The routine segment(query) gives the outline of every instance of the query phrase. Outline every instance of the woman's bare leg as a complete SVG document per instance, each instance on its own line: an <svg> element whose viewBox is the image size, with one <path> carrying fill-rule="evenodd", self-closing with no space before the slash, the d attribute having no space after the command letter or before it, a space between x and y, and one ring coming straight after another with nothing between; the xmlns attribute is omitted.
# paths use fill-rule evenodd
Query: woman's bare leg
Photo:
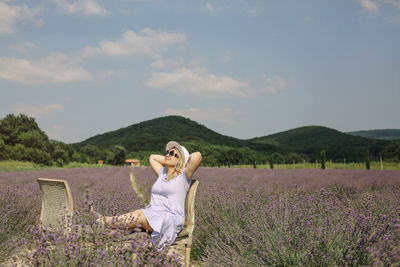
<svg viewBox="0 0 400 267"><path fill-rule="evenodd" d="M118 216L113 216L111 217L105 216L105 225L110 227L113 228L124 228L132 230L137 227L140 227L148 231L153 231L153 230L149 224L142 211L140 210L141 209Z"/></svg>

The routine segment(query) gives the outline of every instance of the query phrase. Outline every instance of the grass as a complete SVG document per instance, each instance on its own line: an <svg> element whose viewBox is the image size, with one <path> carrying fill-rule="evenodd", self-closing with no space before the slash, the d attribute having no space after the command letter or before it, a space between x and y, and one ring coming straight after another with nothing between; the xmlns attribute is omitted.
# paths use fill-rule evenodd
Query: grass
<svg viewBox="0 0 400 267"><path fill-rule="evenodd" d="M94 164L71 162L68 164L63 166L63 167L52 166L48 166L40 165L32 162L28 162L9 160L5 160L7 161L0 161L0 172L24 171L35 170L49 169L64 168L82 168L97 167L101 167L100 165ZM110 166L108 165L102 165L105 166Z"/></svg>
<svg viewBox="0 0 400 267"><path fill-rule="evenodd" d="M278 164L274 164L274 169L321 169L321 162L313 163L306 162L304 163L294 163ZM326 169L344 169L348 170L353 169L366 169L366 164L362 162L360 163L353 162L349 163L326 162ZM383 162L382 167L380 162L370 162L370 170L400 170L400 162ZM232 168L253 168L253 164L249 165L231 165ZM257 164L256 168L267 169L271 168L269 164ZM223 166L226 167L228 166Z"/></svg>
<svg viewBox="0 0 400 267"><path fill-rule="evenodd" d="M45 166L36 164L32 162L25 162L19 161L7 160L5 161L0 161L0 172L22 171L61 168L56 166ZM305 162L301 163L274 164L274 169L320 169L321 166L320 162L314 163ZM345 163L329 162L329 160L326 164L327 169L366 169L365 163ZM370 165L370 170L400 170L400 162L383 162L382 167L380 162L373 161ZM95 164L72 162L68 164L63 166L62 168L79 168L102 167ZM231 165L231 168L253 168L253 164L247 165ZM256 164L257 168L264 169L269 169L271 165L267 164ZM110 165L102 165L105 166L112 166Z"/></svg>

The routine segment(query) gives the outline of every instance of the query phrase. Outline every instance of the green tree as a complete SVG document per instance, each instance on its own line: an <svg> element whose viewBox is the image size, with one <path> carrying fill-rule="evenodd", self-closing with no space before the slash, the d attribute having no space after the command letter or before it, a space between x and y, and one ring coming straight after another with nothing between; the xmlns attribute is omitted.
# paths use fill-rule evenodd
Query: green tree
<svg viewBox="0 0 400 267"><path fill-rule="evenodd" d="M10 158L15 160L30 161L40 164L47 165L52 165L52 159L48 151L50 146L48 137L39 127L34 118L21 114L17 116L9 114L0 121L0 137L3 141L4 145L4 151L0 157L3 158Z"/></svg>
<svg viewBox="0 0 400 267"><path fill-rule="evenodd" d="M325 166L326 160L326 154L325 150L322 150L320 154L321 156L321 169L326 169L326 164Z"/></svg>
<svg viewBox="0 0 400 267"><path fill-rule="evenodd" d="M115 165L123 165L125 161L126 150L125 149L123 146L118 146L118 145L113 147L114 156L112 164L113 163Z"/></svg>
<svg viewBox="0 0 400 267"><path fill-rule="evenodd" d="M365 158L366 165L366 169L369 170L370 168L370 160L369 151L367 148Z"/></svg>
<svg viewBox="0 0 400 267"><path fill-rule="evenodd" d="M17 144L14 146L7 146L8 150L8 153L11 159L22 161L26 159L27 157L27 149L21 144Z"/></svg>
<svg viewBox="0 0 400 267"><path fill-rule="evenodd" d="M90 163L94 163L99 159L101 158L100 151L98 147L94 145L90 144L88 144L81 148L81 153L82 153L87 157L85 157L87 161L90 161Z"/></svg>
<svg viewBox="0 0 400 267"><path fill-rule="evenodd" d="M81 162L81 156L78 152L74 151L71 157L71 160L74 162Z"/></svg>
<svg viewBox="0 0 400 267"><path fill-rule="evenodd" d="M48 166L51 166L53 162L52 159L51 155L47 152L39 149L33 148L27 148L25 156L26 157L22 160L32 161L36 163Z"/></svg>
<svg viewBox="0 0 400 267"><path fill-rule="evenodd" d="M18 117L13 114L9 114L0 121L0 135L4 141L5 145L11 145L11 146L15 145L19 142L18 138L20 134L25 133L31 131L38 131L42 135L47 137L43 131L41 131L39 127L34 118L21 114Z"/></svg>
<svg viewBox="0 0 400 267"><path fill-rule="evenodd" d="M229 149L226 153L226 158L227 158L229 163L232 164L240 164L238 163L243 162L243 157L241 151L237 149Z"/></svg>
<svg viewBox="0 0 400 267"><path fill-rule="evenodd" d="M107 149L103 151L102 152L102 159L103 159L105 163L109 164L113 164L114 160L115 154L112 149Z"/></svg>
<svg viewBox="0 0 400 267"><path fill-rule="evenodd" d="M273 161L271 159L269 162L271 170L272 169L274 168Z"/></svg>
<svg viewBox="0 0 400 267"><path fill-rule="evenodd" d="M276 152L274 153L270 156L270 161L279 163L283 162L283 158L281 154Z"/></svg>
<svg viewBox="0 0 400 267"><path fill-rule="evenodd" d="M62 158L58 158L56 161L56 166L59 167L63 167L64 165L64 160L63 162Z"/></svg>
<svg viewBox="0 0 400 267"><path fill-rule="evenodd" d="M17 142L27 147L35 148L45 150L48 142L48 137L44 134L37 130L28 130L30 131L20 133L17 138Z"/></svg>
<svg viewBox="0 0 400 267"><path fill-rule="evenodd" d="M70 160L69 156L68 151L64 150L62 147L62 146L57 145L52 155L54 160L57 162L60 158L63 164L61 165L68 164Z"/></svg>
<svg viewBox="0 0 400 267"><path fill-rule="evenodd" d="M393 161L397 162L400 161L400 140L396 140L394 141L393 141L388 145L384 148L381 154L382 158L386 160Z"/></svg>
<svg viewBox="0 0 400 267"><path fill-rule="evenodd" d="M51 155L47 152L36 148L32 148L26 147L21 144L17 144L14 146L8 146L8 153L11 159L22 161L27 161L34 162L38 164L49 166L52 165L52 160Z"/></svg>
<svg viewBox="0 0 400 267"><path fill-rule="evenodd" d="M219 150L215 150L216 158L216 162L218 167L224 165L226 165L228 161L228 157L227 159L226 154L222 149L217 149Z"/></svg>
<svg viewBox="0 0 400 267"><path fill-rule="evenodd" d="M8 157L6 151L6 146L3 139L0 136L0 160L4 160L9 158Z"/></svg>
<svg viewBox="0 0 400 267"><path fill-rule="evenodd" d="M288 153L288 155L286 157L287 162L293 162L293 161L297 163L298 162L302 162L303 160L303 159L299 154L295 153L291 152L293 153Z"/></svg>

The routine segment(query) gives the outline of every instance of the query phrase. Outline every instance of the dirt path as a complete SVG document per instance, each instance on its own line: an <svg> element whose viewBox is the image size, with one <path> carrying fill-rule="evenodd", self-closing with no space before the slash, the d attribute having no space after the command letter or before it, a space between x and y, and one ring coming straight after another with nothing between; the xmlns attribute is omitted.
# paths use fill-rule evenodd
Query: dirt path
<svg viewBox="0 0 400 267"><path fill-rule="evenodd" d="M148 204L148 202L140 191L135 178L133 174L133 170L134 169L130 168L130 178L132 186L133 189L146 205Z"/></svg>

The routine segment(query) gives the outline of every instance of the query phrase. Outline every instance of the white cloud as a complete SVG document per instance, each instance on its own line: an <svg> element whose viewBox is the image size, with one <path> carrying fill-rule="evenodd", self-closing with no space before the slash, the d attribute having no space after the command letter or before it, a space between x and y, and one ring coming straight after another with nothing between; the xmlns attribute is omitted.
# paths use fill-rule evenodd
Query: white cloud
<svg viewBox="0 0 400 267"><path fill-rule="evenodd" d="M162 69L166 67L166 63L165 60L161 59L158 59L156 60L151 63L151 67L157 69Z"/></svg>
<svg viewBox="0 0 400 267"><path fill-rule="evenodd" d="M211 4L208 2L207 1L205 5L207 10L212 11L213 11L214 8L213 8L212 4Z"/></svg>
<svg viewBox="0 0 400 267"><path fill-rule="evenodd" d="M28 115L37 118L41 117L44 115L57 111L63 110L64 108L62 105L58 104L51 104L38 106L26 104L15 104L11 105L11 111L14 113L18 114L20 113Z"/></svg>
<svg viewBox="0 0 400 267"><path fill-rule="evenodd" d="M309 16L305 16L303 20L305 21L303 22L309 22L313 19Z"/></svg>
<svg viewBox="0 0 400 267"><path fill-rule="evenodd" d="M71 0L54 0L59 10L64 13L77 14L81 14L87 16L103 16L108 14L109 12L98 4L95 0L75 0L69 1Z"/></svg>
<svg viewBox="0 0 400 267"><path fill-rule="evenodd" d="M217 15L221 13L227 13L245 15L251 17L255 17L259 16L264 12L264 8L259 4L255 3L252 3L252 1L241 1L239 5L237 5L233 3L231 5L224 3L220 1L213 1L213 3L207 2L204 5L205 7L209 12Z"/></svg>
<svg viewBox="0 0 400 267"><path fill-rule="evenodd" d="M41 60L33 60L10 57L0 57L0 78L13 81L24 84L31 84L45 82L63 83L84 81L91 79L91 74L87 71L78 65L80 61L62 54L53 54L48 57Z"/></svg>
<svg viewBox="0 0 400 267"><path fill-rule="evenodd" d="M372 12L378 12L379 10L379 4L376 2L372 0L358 0L359 4L365 9Z"/></svg>
<svg viewBox="0 0 400 267"><path fill-rule="evenodd" d="M115 70L109 70L101 71L98 73L98 77L103 80L110 78L122 78L126 76L127 70L123 69L124 70L113 71Z"/></svg>
<svg viewBox="0 0 400 267"><path fill-rule="evenodd" d="M163 115L178 115L189 118L196 121L215 121L220 123L231 124L236 124L235 118L243 113L236 111L234 111L228 108L210 108L202 109L194 108L179 110L180 109L167 108L163 113Z"/></svg>
<svg viewBox="0 0 400 267"><path fill-rule="evenodd" d="M231 62L233 58L231 53L229 52L231 51L226 51L224 55L219 58L219 62L223 63L227 63Z"/></svg>
<svg viewBox="0 0 400 267"><path fill-rule="evenodd" d="M264 10L263 8L259 7L254 7L250 8L247 12L249 16L250 15L252 17L256 17L260 15L261 15Z"/></svg>
<svg viewBox="0 0 400 267"><path fill-rule="evenodd" d="M264 81L263 87L260 91L260 92L269 93L277 93L279 90L286 89L288 84L287 80L283 78L277 76L275 77L268 77L265 75L262 76L262 77Z"/></svg>
<svg viewBox="0 0 400 267"><path fill-rule="evenodd" d="M37 46L33 43L29 41L23 43L14 45L9 45L9 49L12 50L22 53L27 53L29 50L37 48Z"/></svg>
<svg viewBox="0 0 400 267"><path fill-rule="evenodd" d="M42 25L43 21L35 18L41 10L38 8L30 8L25 5L19 6L13 5L9 5L4 2L0 2L0 34L9 33L14 33L16 30L16 25L18 22L33 21L38 27Z"/></svg>
<svg viewBox="0 0 400 267"><path fill-rule="evenodd" d="M182 57L176 57L178 58L174 58L168 59L158 58L154 61L151 63L151 67L155 69L163 69L168 68L172 69L173 68L177 68L183 66L185 62L185 59Z"/></svg>
<svg viewBox="0 0 400 267"><path fill-rule="evenodd" d="M156 31L146 28L136 33L136 32L128 30L124 33L120 40L114 41L104 41L100 43L99 47L95 47L87 46L80 55L89 57L101 54L113 57L122 57L130 55L134 55L147 56L153 58L159 58L161 51L165 50L168 46L176 44L182 44L186 43L186 35L182 33L174 33L162 31Z"/></svg>
<svg viewBox="0 0 400 267"><path fill-rule="evenodd" d="M222 95L230 95L242 97L246 97L246 94L239 89L243 88L247 85L239 81L226 76L218 76L208 73L204 70L199 70L193 71L186 68L180 68L171 73L163 72L154 72L149 79L144 82L146 86L157 89L165 89L177 93L186 93L200 95L207 97L207 96Z"/></svg>

